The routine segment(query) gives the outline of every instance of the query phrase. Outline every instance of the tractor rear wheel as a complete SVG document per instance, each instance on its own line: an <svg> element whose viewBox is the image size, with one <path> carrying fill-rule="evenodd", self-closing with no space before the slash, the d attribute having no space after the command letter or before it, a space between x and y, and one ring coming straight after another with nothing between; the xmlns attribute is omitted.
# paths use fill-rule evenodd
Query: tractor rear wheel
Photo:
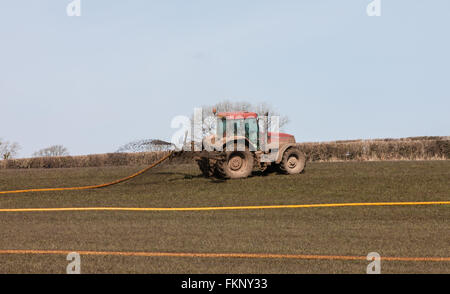
<svg viewBox="0 0 450 294"><path fill-rule="evenodd" d="M306 158L305 154L298 149L296 148L290 148L284 152L282 160L279 166L281 172L287 174L298 174L304 171L304 170L306 163Z"/></svg>
<svg viewBox="0 0 450 294"><path fill-rule="evenodd" d="M216 170L219 177L226 178L234 179L239 178L245 178L251 175L253 169L254 161L253 155L248 149L245 151L240 151L226 152L225 159L217 162L216 166Z"/></svg>

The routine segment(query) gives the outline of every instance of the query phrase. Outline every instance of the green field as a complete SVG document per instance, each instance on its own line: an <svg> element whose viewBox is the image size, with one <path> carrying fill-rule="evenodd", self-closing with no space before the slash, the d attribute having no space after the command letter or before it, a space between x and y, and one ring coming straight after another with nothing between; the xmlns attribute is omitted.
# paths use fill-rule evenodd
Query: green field
<svg viewBox="0 0 450 294"><path fill-rule="evenodd" d="M430 206L401 206L275 209L261 210L135 212L125 211L27 212L0 212L0 250L18 249L87 251L238 253L305 254L365 256L374 250L382 256L407 257L450 257L450 205ZM402 161L398 162L366 162L312 163L308 165L304 174L289 176L274 174L239 180L222 181L201 178L195 165L167 165L156 168L136 179L114 186L96 190L0 195L0 208L77 207L194 207L364 202L424 201L450 201L450 161ZM81 269L83 273L365 273L368 261L362 260L350 261L234 258L94 256L81 255ZM99 168L0 170L0 190L74 186L103 183L135 172L140 167L103 167ZM68 262L65 255L0 254L0 273L65 273ZM382 261L382 273L450 273L450 261Z"/></svg>

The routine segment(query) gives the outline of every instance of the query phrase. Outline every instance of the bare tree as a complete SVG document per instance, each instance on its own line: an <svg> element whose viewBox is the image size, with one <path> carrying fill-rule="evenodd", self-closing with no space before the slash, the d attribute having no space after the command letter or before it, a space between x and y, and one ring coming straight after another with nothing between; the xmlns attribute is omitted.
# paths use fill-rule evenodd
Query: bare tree
<svg viewBox="0 0 450 294"><path fill-rule="evenodd" d="M173 146L171 143L156 139L141 139L143 140L139 140L133 141L122 146L116 151L119 152L127 152L131 153L138 152L143 152L162 151L166 151L171 150Z"/></svg>
<svg viewBox="0 0 450 294"><path fill-rule="evenodd" d="M2 141L2 139L0 139L0 158L5 160L13 158L16 156L17 156L18 152L21 148L19 144L14 142L15 143L13 143L6 141Z"/></svg>
<svg viewBox="0 0 450 294"><path fill-rule="evenodd" d="M215 128L215 121L213 111L215 109L219 112L237 112L242 111L255 112L261 117L269 113L269 127L271 122L270 119L271 116L279 116L279 125L280 131L289 121L289 117L280 115L278 111L273 107L266 103L262 103L252 104L248 102L239 101L233 102L226 100L212 105L202 106L203 133L203 135L208 135L212 133Z"/></svg>
<svg viewBox="0 0 450 294"><path fill-rule="evenodd" d="M69 154L68 149L61 145L55 145L47 148L42 149L38 151L33 154L34 157L47 157L64 156L68 156Z"/></svg>

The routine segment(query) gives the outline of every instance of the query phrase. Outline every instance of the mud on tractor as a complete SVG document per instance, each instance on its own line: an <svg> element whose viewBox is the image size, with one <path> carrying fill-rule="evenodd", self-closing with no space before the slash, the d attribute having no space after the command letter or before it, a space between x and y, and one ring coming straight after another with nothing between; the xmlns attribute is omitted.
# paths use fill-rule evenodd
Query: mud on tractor
<svg viewBox="0 0 450 294"><path fill-rule="evenodd" d="M306 164L306 158L304 153L297 148L294 136L289 134L277 132L268 132L268 112L262 118L253 112L221 112L217 113L215 109L213 111L216 121L216 134L207 136L197 143L193 142L194 153L194 157L202 173L206 177L211 177L235 179L236 178L245 178L251 175L253 171L265 172L272 171L276 171L286 174L298 174L303 172Z"/></svg>

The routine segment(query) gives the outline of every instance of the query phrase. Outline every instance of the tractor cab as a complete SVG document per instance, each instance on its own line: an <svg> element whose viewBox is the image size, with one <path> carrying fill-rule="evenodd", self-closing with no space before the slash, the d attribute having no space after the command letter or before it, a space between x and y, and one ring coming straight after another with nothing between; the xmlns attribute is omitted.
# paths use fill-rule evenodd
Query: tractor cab
<svg viewBox="0 0 450 294"><path fill-rule="evenodd" d="M269 144L275 141L279 143L295 143L295 139L293 135L277 132L269 132L267 129L267 122L260 124L258 114L253 112L220 112L216 114L217 122L216 134L217 138L234 137L243 136L259 151L265 143ZM265 137L268 140L264 141Z"/></svg>
<svg viewBox="0 0 450 294"><path fill-rule="evenodd" d="M217 138L234 137L244 136L253 146L259 150L260 145L259 140L260 136L258 120L258 115L253 112L221 112L216 115L217 119L216 134Z"/></svg>

